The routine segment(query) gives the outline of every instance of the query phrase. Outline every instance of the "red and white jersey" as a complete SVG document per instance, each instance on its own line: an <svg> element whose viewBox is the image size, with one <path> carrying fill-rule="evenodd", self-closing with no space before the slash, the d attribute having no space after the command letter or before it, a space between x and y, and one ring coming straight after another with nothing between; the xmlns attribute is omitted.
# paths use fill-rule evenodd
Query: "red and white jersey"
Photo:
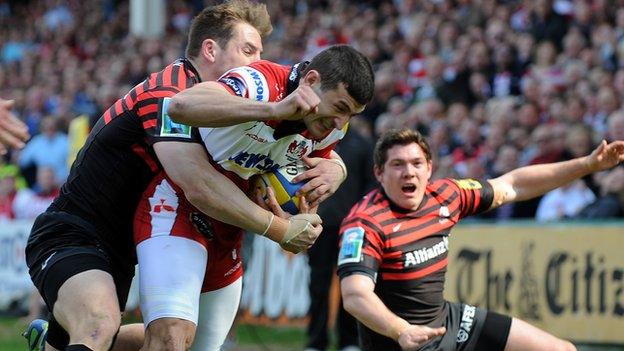
<svg viewBox="0 0 624 351"><path fill-rule="evenodd" d="M305 156L328 158L335 145L344 135L346 127L342 130L334 130L322 140L315 140L311 138L302 122L285 122L273 121L265 122L253 121L232 126L216 128L199 128L201 138L214 163L246 180L254 174L269 172L300 160ZM297 64L291 67L279 65L268 61L258 61L250 65L233 69L227 72L218 81L233 94L242 97L268 102L280 101L297 87L300 76L301 64Z"/></svg>

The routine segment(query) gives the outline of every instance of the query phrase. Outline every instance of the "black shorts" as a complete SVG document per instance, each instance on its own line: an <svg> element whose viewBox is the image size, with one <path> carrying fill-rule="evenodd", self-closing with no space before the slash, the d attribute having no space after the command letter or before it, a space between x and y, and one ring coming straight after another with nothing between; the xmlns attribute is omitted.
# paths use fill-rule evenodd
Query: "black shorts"
<svg viewBox="0 0 624 351"><path fill-rule="evenodd" d="M445 324L446 332L442 338L435 339L420 350L427 351L479 351L483 350L492 351L503 351L505 347L509 333L512 319L510 317L476 307L460 303L455 303L447 302L448 306L448 313Z"/></svg>
<svg viewBox="0 0 624 351"><path fill-rule="evenodd" d="M32 281L41 294L50 312L52 311L58 296L58 291L63 283L71 277L85 271L95 269L107 272L112 276L116 286L117 296L121 311L125 306L129 289L134 273L134 267L125 263L120 263L110 259L111 256L101 244L93 226L79 217L61 211L47 211L37 217L33 226L26 249L26 259Z"/></svg>

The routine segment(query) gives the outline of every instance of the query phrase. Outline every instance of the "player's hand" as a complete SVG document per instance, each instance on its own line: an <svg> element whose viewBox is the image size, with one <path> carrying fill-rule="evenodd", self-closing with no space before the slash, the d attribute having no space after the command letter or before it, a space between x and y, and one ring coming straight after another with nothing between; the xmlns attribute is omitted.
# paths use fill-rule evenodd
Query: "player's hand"
<svg viewBox="0 0 624 351"><path fill-rule="evenodd" d="M272 118L278 120L299 120L310 114L318 113L318 106L320 103L320 98L314 91L311 86L302 82L294 91L282 100L276 103L272 104L273 111L272 114Z"/></svg>
<svg viewBox="0 0 624 351"><path fill-rule="evenodd" d="M280 245L284 249L295 254L307 249L314 243L322 231L321 218L316 214L300 214L292 216L289 220L289 225L286 233Z"/></svg>
<svg viewBox="0 0 624 351"><path fill-rule="evenodd" d="M411 325L399 333L398 342L402 349L403 350L411 351L412 350L417 350L430 340L436 337L441 336L447 331L444 327L438 328L432 328L425 326Z"/></svg>
<svg viewBox="0 0 624 351"><path fill-rule="evenodd" d="M620 140L609 143L608 144L604 139L597 148L587 157L586 161L588 169L592 172L597 172L609 169L624 161L624 141Z"/></svg>
<svg viewBox="0 0 624 351"><path fill-rule="evenodd" d="M345 176L343 168L333 161L323 158L312 158L304 157L303 159L309 169L295 177L292 181L297 182L308 180L308 182L297 191L297 195L305 194L309 202L311 207L315 207L335 193L344 180Z"/></svg>
<svg viewBox="0 0 624 351"><path fill-rule="evenodd" d="M271 212L276 216L286 219L290 218L292 215L282 209L277 200L274 191L271 187L266 187L266 201L263 197L262 193L258 188L255 192L254 200L256 204L267 210Z"/></svg>
<svg viewBox="0 0 624 351"><path fill-rule="evenodd" d="M13 100L5 100L0 98L0 154L5 154L8 147L19 148L24 147L24 142L30 138L26 125L10 112L14 102Z"/></svg>

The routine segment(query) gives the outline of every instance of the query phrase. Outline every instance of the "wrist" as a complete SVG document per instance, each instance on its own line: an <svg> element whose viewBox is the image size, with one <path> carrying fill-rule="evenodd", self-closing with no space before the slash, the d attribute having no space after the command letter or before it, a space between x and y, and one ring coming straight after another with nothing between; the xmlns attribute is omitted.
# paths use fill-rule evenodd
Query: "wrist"
<svg viewBox="0 0 624 351"><path fill-rule="evenodd" d="M333 158L332 158L327 159L327 160L338 165L341 169L343 175L342 178L341 182L345 182L343 181L346 180L348 174L346 166L343 161Z"/></svg>
<svg viewBox="0 0 624 351"><path fill-rule="evenodd" d="M389 329L389 335L393 340L398 341L401 335L406 329L410 327L410 324L405 320L401 318L397 318L396 322L391 325Z"/></svg>
<svg viewBox="0 0 624 351"><path fill-rule="evenodd" d="M289 220L282 218L278 216L273 216L273 220L267 228L266 234L264 236L275 242L280 243L282 242L286 233L288 229L289 224Z"/></svg>
<svg viewBox="0 0 624 351"><path fill-rule="evenodd" d="M591 162L590 156L586 156L581 159L584 166L584 169L586 173L592 173L596 171L592 165Z"/></svg>

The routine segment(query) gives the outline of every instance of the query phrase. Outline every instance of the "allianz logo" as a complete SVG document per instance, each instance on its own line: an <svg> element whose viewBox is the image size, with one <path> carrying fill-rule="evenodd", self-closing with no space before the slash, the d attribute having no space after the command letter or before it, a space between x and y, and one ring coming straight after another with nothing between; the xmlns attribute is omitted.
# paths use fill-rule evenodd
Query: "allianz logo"
<svg viewBox="0 0 624 351"><path fill-rule="evenodd" d="M404 268L410 267L426 262L439 256L447 252L449 247L449 242L448 237L444 236L442 241L435 244L431 246L420 249L407 252L404 255Z"/></svg>

